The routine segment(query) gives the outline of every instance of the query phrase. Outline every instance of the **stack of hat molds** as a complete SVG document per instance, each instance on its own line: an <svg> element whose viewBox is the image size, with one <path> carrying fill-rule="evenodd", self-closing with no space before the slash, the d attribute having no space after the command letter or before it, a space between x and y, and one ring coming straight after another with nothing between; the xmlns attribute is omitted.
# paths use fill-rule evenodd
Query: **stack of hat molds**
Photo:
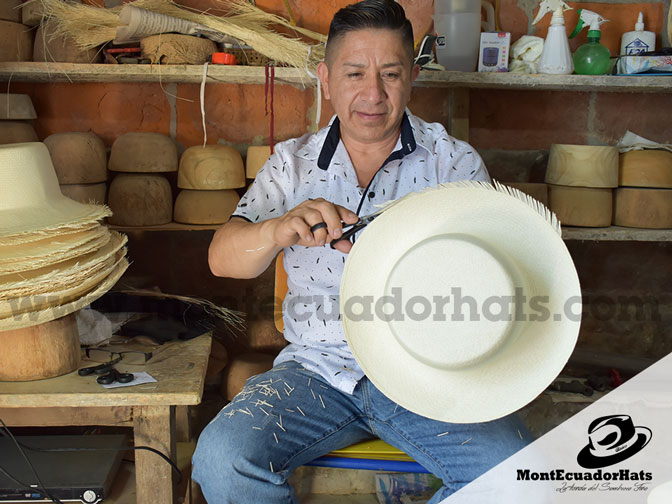
<svg viewBox="0 0 672 504"><path fill-rule="evenodd" d="M32 120L36 119L37 115L29 96L24 94L0 93L0 144L22 143L29 142L37 142L38 138L37 134L32 124Z"/></svg>
<svg viewBox="0 0 672 504"><path fill-rule="evenodd" d="M104 204L106 199L107 163L107 156L105 147L102 140L92 132L70 132L53 134L47 137L44 142L49 150L60 185L61 191L64 195L82 203Z"/></svg>
<svg viewBox="0 0 672 504"><path fill-rule="evenodd" d="M665 229L672 228L672 152L664 150L647 150L628 151L620 155L619 168L619 187L615 190L614 205L614 224L618 226L658 229Z"/></svg>
<svg viewBox="0 0 672 504"><path fill-rule="evenodd" d="M174 220L181 223L206 225L223 223L227 221L235 209L240 199L236 189L245 187L245 173L241 155L234 147L221 145L191 146L181 156L179 168L177 185L181 190L177 197L175 204Z"/></svg>
<svg viewBox="0 0 672 504"><path fill-rule="evenodd" d="M34 31L29 27L21 23L21 5L24 0L2 0L0 3L0 62L31 61L33 50L33 43Z"/></svg>
<svg viewBox="0 0 672 504"><path fill-rule="evenodd" d="M543 183L519 182L505 182L504 184L510 187L517 189L547 206L548 206L548 188L547 184Z"/></svg>
<svg viewBox="0 0 672 504"><path fill-rule="evenodd" d="M254 180L258 172L269 158L271 154L271 150L270 146L258 146L250 145L247 150L245 162L246 177L248 181L248 188Z"/></svg>
<svg viewBox="0 0 672 504"><path fill-rule="evenodd" d="M148 226L166 224L172 221L173 202L170 182L163 174L177 171L178 157L176 144L171 138L163 134L134 132L122 135L113 143L108 164L108 170L118 173L111 182L108 197L108 203L114 214L109 220L111 224L123 226Z"/></svg>
<svg viewBox="0 0 672 504"><path fill-rule="evenodd" d="M550 151L545 180L548 185L549 206L563 225L589 227L609 227L612 221L613 189L618 186L618 149L615 147L553 144Z"/></svg>

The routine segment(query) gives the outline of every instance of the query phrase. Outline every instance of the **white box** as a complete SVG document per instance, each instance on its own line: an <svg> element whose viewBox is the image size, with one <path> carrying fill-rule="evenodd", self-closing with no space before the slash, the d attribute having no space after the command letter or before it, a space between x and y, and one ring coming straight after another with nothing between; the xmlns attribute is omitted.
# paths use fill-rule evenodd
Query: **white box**
<svg viewBox="0 0 672 504"><path fill-rule="evenodd" d="M479 53L478 72L508 72L508 66L510 39L511 35L509 32L486 32L481 33Z"/></svg>

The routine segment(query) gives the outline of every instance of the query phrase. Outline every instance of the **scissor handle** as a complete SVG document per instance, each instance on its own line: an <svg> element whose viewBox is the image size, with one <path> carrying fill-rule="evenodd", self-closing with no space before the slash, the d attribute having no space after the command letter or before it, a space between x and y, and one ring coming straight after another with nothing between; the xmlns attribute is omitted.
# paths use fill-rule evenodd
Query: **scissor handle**
<svg viewBox="0 0 672 504"><path fill-rule="evenodd" d="M126 373L118 372L117 370L117 381L121 383L128 383L133 381L135 377L132 373Z"/></svg>
<svg viewBox="0 0 672 504"><path fill-rule="evenodd" d="M97 383L104 385L108 385L112 383L116 380L116 376L114 376L118 373L112 368L109 373L102 375L96 378Z"/></svg>
<svg viewBox="0 0 672 504"><path fill-rule="evenodd" d="M122 373L113 368L112 368L109 373L98 377L97 380L98 384L108 385L116 381L120 383L128 383L134 380L134 375L131 373Z"/></svg>
<svg viewBox="0 0 672 504"><path fill-rule="evenodd" d="M334 245L338 242L342 240L348 240L356 233L365 227L366 223L359 221L356 223L351 225L350 229L344 231L340 238L334 239L330 242L330 248L335 249Z"/></svg>

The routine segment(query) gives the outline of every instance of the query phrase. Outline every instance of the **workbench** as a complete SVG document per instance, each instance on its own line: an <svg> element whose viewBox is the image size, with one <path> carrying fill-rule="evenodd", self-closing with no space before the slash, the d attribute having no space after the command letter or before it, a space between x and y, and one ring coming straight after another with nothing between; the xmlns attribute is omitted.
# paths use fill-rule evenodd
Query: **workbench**
<svg viewBox="0 0 672 504"><path fill-rule="evenodd" d="M176 407L186 410L186 406L200 404L211 343L211 333L206 333L192 340L169 342L153 352L153 356L145 365L124 365L123 361L116 366L117 370L129 372L147 371L157 382L122 388L106 389L96 383L96 375L81 377L76 371L56 378L26 382L0 382L0 418L9 426L132 426L135 446L147 446L157 449L175 461L176 429ZM169 464L154 453L147 450L135 450L137 504L174 504L174 474ZM83 362L82 367L91 363Z"/></svg>

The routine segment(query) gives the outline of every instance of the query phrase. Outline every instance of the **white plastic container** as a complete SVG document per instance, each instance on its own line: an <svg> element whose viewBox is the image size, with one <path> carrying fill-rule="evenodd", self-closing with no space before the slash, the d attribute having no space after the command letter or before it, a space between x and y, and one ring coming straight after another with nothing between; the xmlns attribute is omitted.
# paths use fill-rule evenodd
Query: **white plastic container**
<svg viewBox="0 0 672 504"><path fill-rule="evenodd" d="M651 51L655 51L655 33L650 31L644 31L643 12L639 12L638 18L634 31L627 32L622 35L620 53L621 56L629 56ZM619 73L623 73L624 69L622 63L619 59Z"/></svg>
<svg viewBox="0 0 672 504"><path fill-rule="evenodd" d="M538 68L540 73L549 74L571 74L574 70L572 58L565 27L563 8L560 6L554 12L552 19L544 45Z"/></svg>
<svg viewBox="0 0 672 504"><path fill-rule="evenodd" d="M434 0L434 30L437 34L436 50L437 62L448 70L469 72L475 71L478 60L481 27L486 31L494 31L494 9L491 3L484 0ZM481 8L486 10L486 21L481 21Z"/></svg>

